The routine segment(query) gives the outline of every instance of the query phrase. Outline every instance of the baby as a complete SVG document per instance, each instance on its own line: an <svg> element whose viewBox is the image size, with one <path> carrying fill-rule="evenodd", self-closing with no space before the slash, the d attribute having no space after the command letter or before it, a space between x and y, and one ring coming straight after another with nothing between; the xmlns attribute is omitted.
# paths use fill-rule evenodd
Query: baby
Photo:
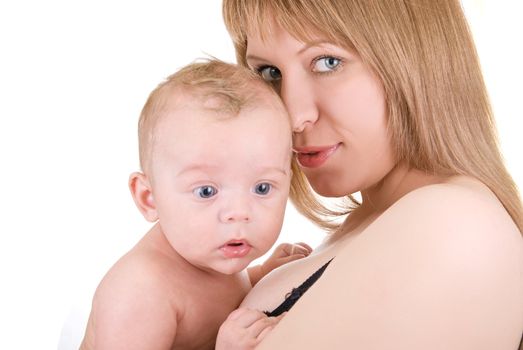
<svg viewBox="0 0 523 350"><path fill-rule="evenodd" d="M131 173L129 186L136 205L147 221L156 222L147 234L109 270L96 290L88 323L81 349L214 349L219 327L257 281L275 267L308 255L312 249L303 243L280 245L263 265L247 268L252 261L267 252L276 241L282 225L291 176L291 131L287 114L278 96L258 77L246 69L216 60L189 64L170 77L152 92L142 111L139 123L139 149L142 172ZM279 319L269 318L260 312L254 318L255 327L250 332L257 343Z"/></svg>

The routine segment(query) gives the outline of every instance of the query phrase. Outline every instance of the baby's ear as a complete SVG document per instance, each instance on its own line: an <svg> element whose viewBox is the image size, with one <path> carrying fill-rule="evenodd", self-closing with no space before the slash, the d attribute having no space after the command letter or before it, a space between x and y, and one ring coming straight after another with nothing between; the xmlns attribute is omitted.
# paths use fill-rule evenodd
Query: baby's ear
<svg viewBox="0 0 523 350"><path fill-rule="evenodd" d="M135 172L130 175L129 180L129 187L133 198L136 205L147 221L154 222L158 220L158 214L156 208L155 202L153 196L151 186L149 181L145 174L139 172Z"/></svg>

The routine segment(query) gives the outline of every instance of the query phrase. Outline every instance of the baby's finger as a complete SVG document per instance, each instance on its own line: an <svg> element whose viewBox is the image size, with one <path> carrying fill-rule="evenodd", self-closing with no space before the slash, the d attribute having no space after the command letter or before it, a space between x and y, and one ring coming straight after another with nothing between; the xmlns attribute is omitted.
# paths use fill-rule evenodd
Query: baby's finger
<svg viewBox="0 0 523 350"><path fill-rule="evenodd" d="M298 245L293 245L292 253L289 255L294 255L298 254L301 255L308 256L310 253L307 249Z"/></svg>
<svg viewBox="0 0 523 350"><path fill-rule="evenodd" d="M244 328L248 328L250 327L259 320L267 317L262 311L245 308L241 308L234 311L229 315L229 319L234 321L237 325Z"/></svg>
<svg viewBox="0 0 523 350"><path fill-rule="evenodd" d="M265 328L258 336L255 340L257 346L272 330L273 330L274 326L270 326L266 328Z"/></svg>
<svg viewBox="0 0 523 350"><path fill-rule="evenodd" d="M295 255L290 255L279 259L278 261L280 265L283 265L293 261L301 259L306 257L306 255L302 254L293 254Z"/></svg>
<svg viewBox="0 0 523 350"><path fill-rule="evenodd" d="M276 317L269 317L265 316L265 317L260 319L255 322L248 328L248 332L251 337L257 339L267 328L271 328L275 326L280 320L282 318Z"/></svg>
<svg viewBox="0 0 523 350"><path fill-rule="evenodd" d="M294 244L304 249L310 254L312 251L314 249L307 244L303 242L298 242Z"/></svg>
<svg viewBox="0 0 523 350"><path fill-rule="evenodd" d="M270 320L272 324L261 331L261 332L256 339L256 343L259 344L274 328L281 320L286 314L288 312L285 312L280 315L276 317L271 317Z"/></svg>
<svg viewBox="0 0 523 350"><path fill-rule="evenodd" d="M296 249L294 244L290 243L283 243L279 245L278 245L273 254L276 257L281 257L291 255L293 254L295 249Z"/></svg>
<svg viewBox="0 0 523 350"><path fill-rule="evenodd" d="M234 310L228 315L227 320L232 320L230 321L237 319L244 311L245 313L245 308L239 308L235 310Z"/></svg>

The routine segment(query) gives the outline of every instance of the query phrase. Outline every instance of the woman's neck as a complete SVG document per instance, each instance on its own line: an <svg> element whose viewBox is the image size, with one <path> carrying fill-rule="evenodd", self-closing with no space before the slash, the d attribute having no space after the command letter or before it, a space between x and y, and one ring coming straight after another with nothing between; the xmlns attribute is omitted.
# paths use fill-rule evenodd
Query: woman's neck
<svg viewBox="0 0 523 350"><path fill-rule="evenodd" d="M382 213L406 194L418 188L432 184L440 183L445 181L446 177L428 174L427 173L416 169L410 168L403 163L399 163L379 182L361 192L362 202L360 209L364 212L373 213Z"/></svg>
<svg viewBox="0 0 523 350"><path fill-rule="evenodd" d="M382 180L371 187L361 191L362 204L352 212L342 226L344 232L348 232L353 231L369 224L402 197L408 193L418 188L429 185L444 182L446 177L428 174L422 171L408 167L404 164L400 163L393 168Z"/></svg>

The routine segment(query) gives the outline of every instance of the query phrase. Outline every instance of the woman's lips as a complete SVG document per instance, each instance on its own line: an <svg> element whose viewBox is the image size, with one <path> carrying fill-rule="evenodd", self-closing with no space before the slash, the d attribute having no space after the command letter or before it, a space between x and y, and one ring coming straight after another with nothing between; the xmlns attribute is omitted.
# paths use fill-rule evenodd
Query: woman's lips
<svg viewBox="0 0 523 350"><path fill-rule="evenodd" d="M330 146L314 147L297 147L293 149L297 154L297 159L299 163L302 167L311 168L315 168L319 167L326 162L326 161L338 148L340 144Z"/></svg>
<svg viewBox="0 0 523 350"><path fill-rule="evenodd" d="M227 242L227 243L220 247L221 252L222 251L226 258L241 258L247 255L251 251L251 246L244 240L232 240Z"/></svg>

